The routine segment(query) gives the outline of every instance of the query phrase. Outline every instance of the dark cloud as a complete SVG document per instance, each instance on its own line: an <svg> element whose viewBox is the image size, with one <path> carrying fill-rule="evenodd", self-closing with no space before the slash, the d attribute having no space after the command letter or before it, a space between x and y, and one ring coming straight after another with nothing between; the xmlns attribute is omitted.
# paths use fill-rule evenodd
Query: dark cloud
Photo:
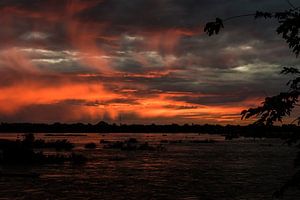
<svg viewBox="0 0 300 200"><path fill-rule="evenodd" d="M35 84L39 87L59 87L65 84L98 84L117 96L110 100L88 100L80 98L68 98L47 104L29 103L23 108L18 108L15 115L0 115L0 120L7 121L30 119L39 120L40 113L50 113L40 120L66 120L82 107L90 108L115 104L134 105L142 105L141 100L158 99L165 95L164 100L176 101L179 105L171 105L168 101L162 108L178 110L191 110L206 106L227 106L244 105L245 101L273 94L285 89L286 78L279 75L281 65L299 65L298 59L292 54L284 40L276 34L276 22L249 18L242 18L226 22L221 34L209 38L202 30L206 22L218 16L224 18L234 15L253 13L257 10L275 11L290 8L286 1L248 0L183 0L70 0L1 0L0 5L1 18L0 43L0 89L28 84ZM119 111L129 121L147 121L136 113L128 111ZM213 114L194 113L178 114L179 118L184 118L208 115L213 118ZM75 119L92 120L86 113ZM106 113L104 118L111 119L110 114ZM166 120L175 119L167 115Z"/></svg>
<svg viewBox="0 0 300 200"><path fill-rule="evenodd" d="M36 104L27 106L22 108L12 115L6 114L1 114L0 117L0 121L19 122L34 122L38 123L43 122L57 122L61 121L72 122L76 122L84 119L84 116L77 118L78 116L78 111L75 107L71 105L61 104L56 103L54 104Z"/></svg>
<svg viewBox="0 0 300 200"><path fill-rule="evenodd" d="M61 104L71 105L78 106L92 106L96 107L105 105L118 104L126 104L131 105L138 104L137 99L131 98L117 98L112 100L102 101L97 100L95 101L88 101L84 99L68 99L58 102Z"/></svg>

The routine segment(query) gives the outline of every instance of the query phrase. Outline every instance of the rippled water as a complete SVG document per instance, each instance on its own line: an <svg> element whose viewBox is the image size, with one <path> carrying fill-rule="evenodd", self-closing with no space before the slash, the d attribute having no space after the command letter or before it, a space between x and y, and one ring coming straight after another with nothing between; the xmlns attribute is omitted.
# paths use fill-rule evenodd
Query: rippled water
<svg viewBox="0 0 300 200"><path fill-rule="evenodd" d="M271 199L273 192L293 174L293 160L296 154L296 149L283 145L282 141L274 139L256 140L243 139L230 141L225 141L221 135L175 134L87 134L83 136L47 136L41 133L35 136L46 140L67 139L76 144L75 152L84 153L90 160L85 166L73 166L69 164L19 167L15 166L1 166L2 172L36 172L41 174L40 178L0 177L0 200L7 199L105 199L187 199L211 200L219 199L223 200L262 199ZM130 138L136 138L141 142L146 141L154 145L159 144L161 140L183 140L182 143L165 144L167 151L160 152L154 151L133 151L129 152L117 150L103 149L99 141L103 139L113 141L121 141ZM284 199L299 199L299 192L290 190ZM189 142L190 140L214 139L219 142L206 144ZM96 142L98 147L94 150L86 150L83 145L89 142ZM0 138L16 139L21 136L17 134L1 134Z"/></svg>

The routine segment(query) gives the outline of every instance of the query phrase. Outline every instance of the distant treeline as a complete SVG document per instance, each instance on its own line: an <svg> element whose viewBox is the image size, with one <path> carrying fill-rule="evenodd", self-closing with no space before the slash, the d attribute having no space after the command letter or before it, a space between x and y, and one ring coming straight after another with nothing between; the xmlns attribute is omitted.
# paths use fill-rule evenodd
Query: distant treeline
<svg viewBox="0 0 300 200"><path fill-rule="evenodd" d="M96 124L88 124L78 123L72 124L56 123L52 124L20 123L0 123L0 132L13 133L198 133L221 134L226 134L243 136L247 136L254 137L252 136L263 137L279 137L296 133L300 133L300 126L292 125L273 126L255 125L242 126L238 125L228 125L224 126L220 125L211 125L207 124L203 125L190 124L178 125L179 124L161 125L152 124L150 125L142 125L134 124L130 125L124 124L109 124L102 121Z"/></svg>

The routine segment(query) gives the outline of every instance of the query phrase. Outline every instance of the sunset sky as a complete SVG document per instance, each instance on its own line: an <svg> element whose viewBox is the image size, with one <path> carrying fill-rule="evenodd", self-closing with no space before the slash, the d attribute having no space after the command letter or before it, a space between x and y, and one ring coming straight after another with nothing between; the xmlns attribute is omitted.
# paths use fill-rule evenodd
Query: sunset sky
<svg viewBox="0 0 300 200"><path fill-rule="evenodd" d="M285 0L116 0L0 0L0 122L75 122L94 123L102 120L119 123L199 123L242 124L250 121L240 121L240 113L243 109L259 105L266 95L273 95L285 89L287 78L279 74L282 66L299 64L298 59L292 54L287 45L276 33L276 22L246 18L233 20L226 23L224 31L217 36L209 37L202 31L205 23L212 20L217 16L224 18L234 15L253 13L257 10L278 11L291 8Z"/></svg>

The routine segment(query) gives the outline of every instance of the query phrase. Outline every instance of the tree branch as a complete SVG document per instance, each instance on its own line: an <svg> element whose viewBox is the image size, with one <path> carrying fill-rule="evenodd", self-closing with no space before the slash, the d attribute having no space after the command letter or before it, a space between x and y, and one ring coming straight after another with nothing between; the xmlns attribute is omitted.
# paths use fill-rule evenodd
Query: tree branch
<svg viewBox="0 0 300 200"><path fill-rule="evenodd" d="M288 0L285 1L294 9L297 9L296 6L295 6Z"/></svg>
<svg viewBox="0 0 300 200"><path fill-rule="evenodd" d="M250 13L252 14L246 14L240 15L229 17L223 20L223 22L238 18L247 17L251 16L255 16L257 14L254 13Z"/></svg>

